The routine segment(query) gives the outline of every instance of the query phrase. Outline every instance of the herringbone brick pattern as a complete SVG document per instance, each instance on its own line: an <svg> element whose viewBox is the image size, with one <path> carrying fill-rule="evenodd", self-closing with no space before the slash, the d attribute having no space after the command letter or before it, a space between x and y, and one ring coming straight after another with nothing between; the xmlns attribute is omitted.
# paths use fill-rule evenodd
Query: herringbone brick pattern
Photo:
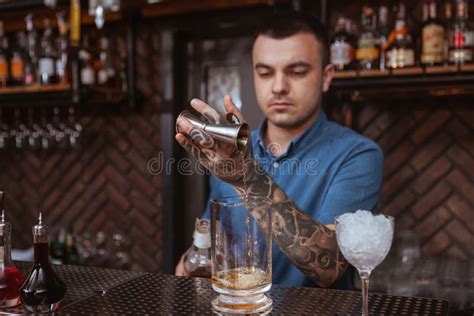
<svg viewBox="0 0 474 316"><path fill-rule="evenodd" d="M72 225L75 234L104 232L109 236L119 232L131 242L128 250L131 255L131 268L135 270L160 271L161 267L162 237L161 232L162 214L160 177L151 175L147 169L147 162L157 155L160 146L157 121L159 121L158 111L160 100L158 92L159 84L156 74L160 73L156 59L159 40L155 37L160 33L151 27L141 27L137 44L137 55L138 87L146 102L141 112L127 115L117 115L85 116L80 119L85 132L78 147L71 149L52 149L48 151L16 150L2 151L0 157L0 187L7 191L6 205L9 212L8 217L12 223L14 246L22 248L31 246L31 228L37 216L38 210L43 210L48 223L55 227Z"/></svg>
<svg viewBox="0 0 474 316"><path fill-rule="evenodd" d="M356 126L362 133L375 140L383 149L385 156L384 182L378 209L383 213L396 216L396 227L398 231L405 229L415 230L421 242L422 253L426 255L438 255L445 254L460 258L474 258L474 171L474 110L466 106L432 106L428 105L395 107L375 105L364 105L357 116Z"/></svg>

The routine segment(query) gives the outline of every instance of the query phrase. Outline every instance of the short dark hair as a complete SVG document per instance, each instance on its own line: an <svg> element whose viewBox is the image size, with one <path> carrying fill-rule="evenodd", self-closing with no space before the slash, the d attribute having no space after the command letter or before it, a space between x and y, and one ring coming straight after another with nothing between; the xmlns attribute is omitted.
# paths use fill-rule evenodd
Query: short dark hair
<svg viewBox="0 0 474 316"><path fill-rule="evenodd" d="M255 39L260 35L266 36L277 39L289 37L298 33L305 32L313 34L321 45L322 53L322 67L325 67L329 62L329 44L327 31L323 24L314 16L303 12L289 11L291 12L280 12L274 13L264 18L261 24L257 29L255 33Z"/></svg>

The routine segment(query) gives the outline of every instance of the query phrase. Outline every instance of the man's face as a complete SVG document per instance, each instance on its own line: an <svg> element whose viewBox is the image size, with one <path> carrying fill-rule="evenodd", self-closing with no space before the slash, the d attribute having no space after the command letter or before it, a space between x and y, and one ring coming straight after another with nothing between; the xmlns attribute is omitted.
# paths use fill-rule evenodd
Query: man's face
<svg viewBox="0 0 474 316"><path fill-rule="evenodd" d="M322 67L322 49L314 35L310 33L298 33L287 38L277 39L261 35L257 37L253 47L254 82L258 104L270 123L281 128L294 129L305 128L319 114L322 94L328 90L334 70L332 66Z"/></svg>

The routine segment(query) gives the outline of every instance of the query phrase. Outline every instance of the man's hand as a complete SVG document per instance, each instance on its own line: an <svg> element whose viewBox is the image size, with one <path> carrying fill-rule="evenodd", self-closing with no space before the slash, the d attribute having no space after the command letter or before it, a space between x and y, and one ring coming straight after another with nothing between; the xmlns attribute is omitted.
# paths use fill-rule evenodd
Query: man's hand
<svg viewBox="0 0 474 316"><path fill-rule="evenodd" d="M221 142L217 142L205 131L195 127L188 121L184 118L179 118L177 122L180 133L176 133L176 139L180 144L184 148L197 158L201 164L218 178L234 186L242 186L243 182L243 178L246 173L246 168L249 167L253 160L251 152L251 142L249 141L244 149L240 151L233 146ZM219 113L203 101L194 98L191 103L194 109L198 111L209 124L219 124L220 118ZM234 115L240 122L244 122L242 115L232 101L229 95L224 96L224 105L227 112Z"/></svg>
<svg viewBox="0 0 474 316"><path fill-rule="evenodd" d="M183 254L180 259L175 269L175 274L176 276L180 276L189 277L190 275L184 268L184 260L185 254Z"/></svg>

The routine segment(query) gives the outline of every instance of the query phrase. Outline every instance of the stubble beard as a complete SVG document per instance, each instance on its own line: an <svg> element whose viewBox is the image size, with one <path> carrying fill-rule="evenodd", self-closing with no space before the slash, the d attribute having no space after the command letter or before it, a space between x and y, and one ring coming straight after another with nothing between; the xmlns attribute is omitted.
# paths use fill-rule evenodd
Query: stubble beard
<svg viewBox="0 0 474 316"><path fill-rule="evenodd" d="M320 111L320 105L314 107L311 111L308 111L299 115L292 115L292 113L270 113L266 116L269 122L276 126L280 128L289 129L297 129L299 128L309 121L313 120L317 116Z"/></svg>

